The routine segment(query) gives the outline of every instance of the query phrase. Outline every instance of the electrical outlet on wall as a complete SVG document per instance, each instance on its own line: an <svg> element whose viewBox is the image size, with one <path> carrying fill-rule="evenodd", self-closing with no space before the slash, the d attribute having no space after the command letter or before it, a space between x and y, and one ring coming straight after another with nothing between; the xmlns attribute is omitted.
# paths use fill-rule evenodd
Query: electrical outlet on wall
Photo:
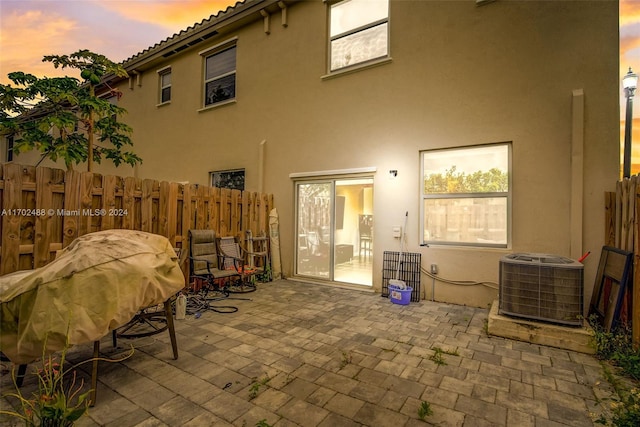
<svg viewBox="0 0 640 427"><path fill-rule="evenodd" d="M402 233L402 227L400 226L393 226L392 229L392 234L394 238L400 238Z"/></svg>

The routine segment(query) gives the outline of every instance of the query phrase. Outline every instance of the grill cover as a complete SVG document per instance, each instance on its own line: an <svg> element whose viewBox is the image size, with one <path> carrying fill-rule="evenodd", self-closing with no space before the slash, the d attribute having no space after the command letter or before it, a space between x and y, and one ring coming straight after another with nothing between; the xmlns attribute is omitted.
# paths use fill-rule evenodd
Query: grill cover
<svg viewBox="0 0 640 427"><path fill-rule="evenodd" d="M112 330L128 322L140 309L163 302L184 287L185 281L174 250L166 237L133 230L108 230L84 235L76 239L66 248L59 252L55 260L43 267L35 270L20 271L0 277L0 350L13 362L19 364L28 363L46 354L64 349L67 342L72 345L98 340Z"/></svg>

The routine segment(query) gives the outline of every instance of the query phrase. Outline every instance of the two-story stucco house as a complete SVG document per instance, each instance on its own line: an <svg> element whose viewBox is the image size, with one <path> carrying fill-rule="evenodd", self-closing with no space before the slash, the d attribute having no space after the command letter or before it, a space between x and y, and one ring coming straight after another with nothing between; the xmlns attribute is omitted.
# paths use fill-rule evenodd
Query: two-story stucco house
<svg viewBox="0 0 640 427"><path fill-rule="evenodd" d="M221 181L239 182L248 190L272 193L280 216L280 240L285 276L381 291L384 252L400 250L421 254L424 270L435 264L439 278L497 283L500 257L515 252L552 253L576 259L587 250L599 255L604 239L604 192L612 190L619 175L618 1L347 0L339 1L245 0L129 58L123 63L131 78L110 83L124 92L118 103L129 111L124 120L133 127L134 150L145 162L135 169L119 168L117 174L209 185ZM486 307L498 292L491 286L461 286L439 282L434 285L436 300ZM598 256L585 260L585 299L590 298ZM422 296L432 298L431 278L423 274Z"/></svg>

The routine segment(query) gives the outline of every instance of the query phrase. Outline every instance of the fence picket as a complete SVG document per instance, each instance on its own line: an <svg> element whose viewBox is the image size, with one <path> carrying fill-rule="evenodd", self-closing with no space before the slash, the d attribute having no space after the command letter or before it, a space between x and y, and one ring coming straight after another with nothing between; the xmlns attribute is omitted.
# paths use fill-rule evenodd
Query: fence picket
<svg viewBox="0 0 640 427"><path fill-rule="evenodd" d="M234 189L230 193L230 226L229 235L234 236L238 236L240 232L241 227L242 203L242 191Z"/></svg>
<svg viewBox="0 0 640 427"><path fill-rule="evenodd" d="M141 181L133 177L128 177L124 179L123 197L121 210L111 212L122 219L122 229L134 229L138 228L136 222L138 208L136 210L136 193L140 193L141 191L139 187Z"/></svg>
<svg viewBox="0 0 640 427"><path fill-rule="evenodd" d="M632 294L632 332L633 342L637 348L640 344L640 182L640 176L636 175L635 180L634 191L631 198L632 208L634 210L633 239L633 244L632 249L634 253Z"/></svg>
<svg viewBox="0 0 640 427"><path fill-rule="evenodd" d="M627 239L624 245L626 250L633 252L634 248L634 234L635 214L635 207L636 189L638 177L633 175L628 181L628 185L627 194L624 202L627 207Z"/></svg>
<svg viewBox="0 0 640 427"><path fill-rule="evenodd" d="M605 195L605 244L608 246L615 246L616 226L616 192L606 192Z"/></svg>
<svg viewBox="0 0 640 427"><path fill-rule="evenodd" d="M623 182L618 181L616 185L616 206L615 210L616 218L616 228L615 243L615 247L622 248L621 246L623 229L623 203L622 205Z"/></svg>
<svg viewBox="0 0 640 427"><path fill-rule="evenodd" d="M636 348L640 346L640 285L640 239L640 193L639 176L635 175L617 182L616 188L614 209L610 209L610 204L606 204L605 217L606 223L612 222L613 224L605 229L605 239L615 233L615 247L634 253L634 262L632 284L627 290L625 299L631 302L632 311L630 315L633 342ZM606 194L606 200L611 201L612 194ZM611 217L616 217L613 221Z"/></svg>
<svg viewBox="0 0 640 427"><path fill-rule="evenodd" d="M209 187L208 192L209 196L207 228L212 229L216 229L221 233L221 228L220 224L221 218L220 210L221 202L221 189L214 187Z"/></svg>
<svg viewBox="0 0 640 427"><path fill-rule="evenodd" d="M192 205L191 200L192 194L190 185L183 185L182 208L182 214L180 228L179 233L180 241L180 245L176 244L176 246L185 250L187 246L188 232L189 227L190 229L190 224L192 213Z"/></svg>
<svg viewBox="0 0 640 427"><path fill-rule="evenodd" d="M156 181L149 179L144 179L142 185L141 212L141 231L149 232L153 232L153 224L158 222L154 221L153 198L154 190L157 183Z"/></svg>
<svg viewBox="0 0 640 427"><path fill-rule="evenodd" d="M71 170L67 172L64 180L67 184L68 191L64 191L64 197L63 204L64 208L72 212L81 212L80 191L81 186L80 181L81 176L79 172ZM62 244L66 247L79 235L78 222L80 218L80 215L64 215L63 220L63 239Z"/></svg>
<svg viewBox="0 0 640 427"><path fill-rule="evenodd" d="M50 260L51 256L50 251L51 237L51 229L57 212L49 212L40 216L41 210L46 212L50 209L53 209L52 170L48 168L39 168L36 172L36 208L34 246L34 251L33 255L34 259L34 268L38 268L47 264Z"/></svg>
<svg viewBox="0 0 640 427"><path fill-rule="evenodd" d="M95 213L99 221L99 230L109 230L115 228L115 219L111 213L116 207L116 194L118 177L111 175L103 176L103 191L102 204L99 211Z"/></svg>
<svg viewBox="0 0 640 427"><path fill-rule="evenodd" d="M169 183L167 201L166 212L167 230L165 235L169 240L173 247L177 246L176 245L177 215L178 203L178 183L172 183Z"/></svg>
<svg viewBox="0 0 640 427"><path fill-rule="evenodd" d="M224 236L228 236L231 228L230 223L231 218L230 205L230 199L231 191L230 189L222 188L220 191L219 212L220 230L220 235Z"/></svg>
<svg viewBox="0 0 640 427"><path fill-rule="evenodd" d="M12 164L6 164L4 170L4 174L3 178L4 182L3 201L2 205L3 211L2 220L3 226L2 245L0 255L2 259L0 263L0 273L4 274L19 270L20 242L20 217L12 214L22 207L22 178L21 180L22 169L20 165Z"/></svg>

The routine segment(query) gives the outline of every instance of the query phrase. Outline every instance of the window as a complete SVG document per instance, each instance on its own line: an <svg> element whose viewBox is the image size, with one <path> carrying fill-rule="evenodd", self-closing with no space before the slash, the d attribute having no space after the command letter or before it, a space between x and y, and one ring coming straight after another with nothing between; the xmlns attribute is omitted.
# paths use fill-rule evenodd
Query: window
<svg viewBox="0 0 640 427"><path fill-rule="evenodd" d="M421 152L422 200L422 243L493 247L507 247L510 238L511 162L511 143L506 143L459 148L425 151Z"/></svg>
<svg viewBox="0 0 640 427"><path fill-rule="evenodd" d="M158 71L159 76L160 88L160 92L159 96L160 100L160 104L166 103L171 101L171 76L172 72L170 67L168 67Z"/></svg>
<svg viewBox="0 0 640 427"><path fill-rule="evenodd" d="M238 190L244 191L245 179L245 169L236 169L232 170L218 171L210 172L211 182L211 186L221 188L237 189Z"/></svg>
<svg viewBox="0 0 640 427"><path fill-rule="evenodd" d="M204 105L205 107L229 100L235 99L236 73L236 45L232 46L205 57L204 99Z"/></svg>
<svg viewBox="0 0 640 427"><path fill-rule="evenodd" d="M389 0L345 0L330 6L330 70L333 71L372 60L388 56L388 30Z"/></svg>

